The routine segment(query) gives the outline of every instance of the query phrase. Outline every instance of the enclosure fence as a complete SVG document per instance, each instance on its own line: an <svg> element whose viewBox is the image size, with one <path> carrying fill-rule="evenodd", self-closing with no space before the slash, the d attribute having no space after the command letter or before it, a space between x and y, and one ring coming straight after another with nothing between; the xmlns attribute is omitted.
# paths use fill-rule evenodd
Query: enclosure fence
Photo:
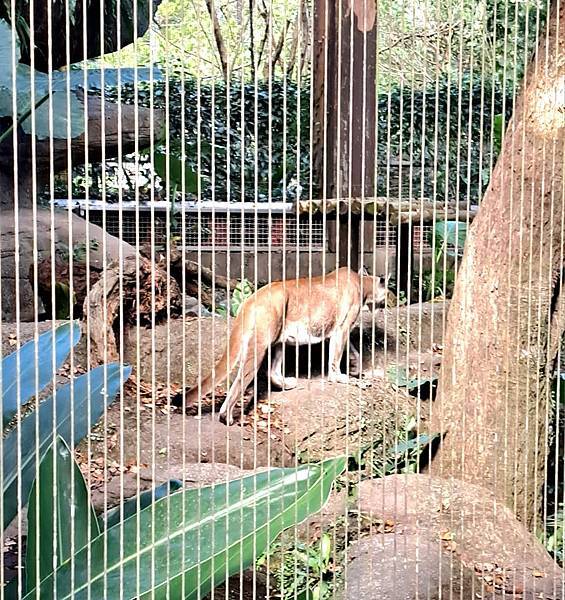
<svg viewBox="0 0 565 600"><path fill-rule="evenodd" d="M1 0L0 5L0 275L2 548L0 598L309 600L522 598L564 600L565 444L563 335L565 331L564 251L565 245L565 6L561 0L101 0Z"/></svg>

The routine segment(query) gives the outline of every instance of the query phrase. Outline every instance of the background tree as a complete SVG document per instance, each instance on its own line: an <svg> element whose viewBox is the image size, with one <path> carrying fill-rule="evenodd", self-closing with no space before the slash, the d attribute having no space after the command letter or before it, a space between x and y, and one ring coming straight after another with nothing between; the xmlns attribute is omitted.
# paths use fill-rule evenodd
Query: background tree
<svg viewBox="0 0 565 600"><path fill-rule="evenodd" d="M563 286L564 232L564 195L565 103L563 59L565 55L565 3L553 1L545 35L540 35L537 51L524 76L522 92L516 104L490 184L468 237L449 313L439 397L433 408L433 427L448 432L433 466L436 471L489 487L508 503L519 517L534 528L540 509L547 454L547 425L550 413L550 384L555 375L556 362L565 326L565 292Z"/></svg>

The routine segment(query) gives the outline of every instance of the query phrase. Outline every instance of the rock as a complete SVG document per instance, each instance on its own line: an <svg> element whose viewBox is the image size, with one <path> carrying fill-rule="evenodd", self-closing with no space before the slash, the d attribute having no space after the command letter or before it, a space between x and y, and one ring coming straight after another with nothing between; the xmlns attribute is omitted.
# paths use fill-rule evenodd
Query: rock
<svg viewBox="0 0 565 600"><path fill-rule="evenodd" d="M124 331L123 348L125 362L135 366L139 364L139 377L145 381L152 381L153 373L159 382L185 386L191 386L196 382L200 372L207 373L224 352L227 339L227 320L217 315L212 317L177 319L158 325L154 329L142 328L129 328Z"/></svg>
<svg viewBox="0 0 565 600"><path fill-rule="evenodd" d="M100 269L114 259L118 259L120 255L124 257L135 255L135 248L106 233L102 228L89 223L75 214L71 214L71 227L69 227L69 213L64 210L55 210L53 220L54 234L51 238L52 215L50 209L38 208L35 216L31 208L20 208L18 215L18 234L16 238L14 211L6 208L0 208L0 218L2 225L0 240L0 258L2 286L2 320L11 322L16 320L16 298L20 298L19 307L19 321L33 321L35 317L34 296L29 277L30 268L34 260L34 254L36 250L40 258L50 255L53 249L66 250L78 243L84 243L88 239L98 241L98 248L89 250L89 255L92 266ZM19 280L19 295L16 294L16 280ZM16 274L16 249L19 262Z"/></svg>
<svg viewBox="0 0 565 600"><path fill-rule="evenodd" d="M378 533L354 543L350 548L351 561L346 569L346 583L339 596L343 600L368 600L386 598L392 600L410 600L421 597L433 599L449 597L452 592L463 598L490 598L507 597L519 591L521 598L563 598L564 573L541 545L515 517L507 507L497 502L490 491L468 483L424 475L397 475L375 480L366 480L359 485L355 508L375 520L390 522L393 532Z"/></svg>
<svg viewBox="0 0 565 600"><path fill-rule="evenodd" d="M424 536L399 536L395 534L381 534L362 539L351 546L349 556L351 560L346 571L347 586L338 596L345 600L412 600L418 598L429 600L454 597L471 598L470 589L481 590L481 584L470 569L464 567L448 553L442 551L438 542ZM459 595L463 590L467 590L467 595Z"/></svg>
<svg viewBox="0 0 565 600"><path fill-rule="evenodd" d="M236 467L220 463L179 464L171 463L165 467L160 465L154 470L149 467L142 467L139 472L127 471L121 476L115 476L104 486L94 490L91 494L91 501L97 514L104 512L118 505L125 499L131 498L144 491L160 485L172 479L177 479L183 482L185 487L192 488L207 486L228 481L252 474L254 471L240 469Z"/></svg>
<svg viewBox="0 0 565 600"><path fill-rule="evenodd" d="M201 317L211 317L212 313L202 305L198 301L198 299L190 296L186 296L184 302L184 313L186 316Z"/></svg>

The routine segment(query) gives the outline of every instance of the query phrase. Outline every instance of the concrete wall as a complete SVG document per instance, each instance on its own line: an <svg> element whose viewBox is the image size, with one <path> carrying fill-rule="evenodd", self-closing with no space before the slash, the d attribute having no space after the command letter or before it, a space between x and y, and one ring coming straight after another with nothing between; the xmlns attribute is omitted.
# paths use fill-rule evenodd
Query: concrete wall
<svg viewBox="0 0 565 600"><path fill-rule="evenodd" d="M250 280L268 281L308 276L310 274L314 276L332 271L336 265L336 253L328 251L324 252L319 251L313 252L304 251L299 253L295 251L283 253L279 251L260 251L256 253L249 251L244 253L238 252L217 251L213 252L201 251L200 256L200 261L202 265L211 269L215 268L216 275L228 276L237 279L246 278ZM387 257L389 266L389 273L394 273L395 265L395 254L378 249L374 252L365 252L363 256L363 262L370 273L382 274L386 272ZM187 258L198 262L199 258L198 252L187 252Z"/></svg>

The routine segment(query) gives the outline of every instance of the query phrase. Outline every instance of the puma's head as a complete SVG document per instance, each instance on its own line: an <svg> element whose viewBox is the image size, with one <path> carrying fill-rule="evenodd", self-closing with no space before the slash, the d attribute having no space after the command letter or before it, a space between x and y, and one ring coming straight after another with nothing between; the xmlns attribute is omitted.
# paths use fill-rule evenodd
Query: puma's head
<svg viewBox="0 0 565 600"><path fill-rule="evenodd" d="M387 297L388 285L388 279L381 275L377 276L369 276L365 270L362 274L364 303L375 306L384 304Z"/></svg>

